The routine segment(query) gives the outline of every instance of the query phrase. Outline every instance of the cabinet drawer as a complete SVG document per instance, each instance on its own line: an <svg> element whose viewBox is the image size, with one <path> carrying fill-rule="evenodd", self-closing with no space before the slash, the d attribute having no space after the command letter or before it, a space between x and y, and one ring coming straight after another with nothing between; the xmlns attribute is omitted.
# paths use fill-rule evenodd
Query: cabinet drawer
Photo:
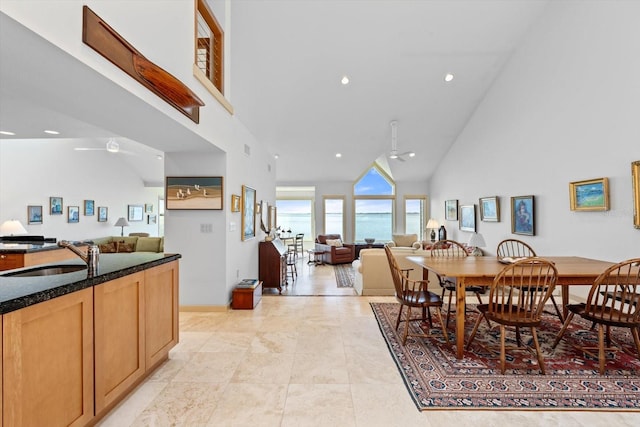
<svg viewBox="0 0 640 427"><path fill-rule="evenodd" d="M0 254L0 271L13 269L20 268L24 266L24 259L22 254Z"/></svg>

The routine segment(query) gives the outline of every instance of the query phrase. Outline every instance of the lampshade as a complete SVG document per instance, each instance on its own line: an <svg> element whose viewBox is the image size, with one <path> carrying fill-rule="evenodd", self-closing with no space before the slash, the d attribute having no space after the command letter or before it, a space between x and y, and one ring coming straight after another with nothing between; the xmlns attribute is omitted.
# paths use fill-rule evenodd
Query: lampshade
<svg viewBox="0 0 640 427"><path fill-rule="evenodd" d="M114 225L115 226L119 226L123 227L125 226L129 226L129 225L128 221L123 217L120 217L116 222Z"/></svg>
<svg viewBox="0 0 640 427"><path fill-rule="evenodd" d="M11 236L19 234L27 234L27 231L20 222L21 221L13 219L6 221L0 225L0 234L5 235L9 235Z"/></svg>
<svg viewBox="0 0 640 427"><path fill-rule="evenodd" d="M486 243L482 235L482 234L477 233L473 233L470 238L468 244L468 246L475 247L485 247Z"/></svg>
<svg viewBox="0 0 640 427"><path fill-rule="evenodd" d="M433 219L429 219L427 224L426 227L426 228L430 229L434 229L439 227L439 224L437 220Z"/></svg>

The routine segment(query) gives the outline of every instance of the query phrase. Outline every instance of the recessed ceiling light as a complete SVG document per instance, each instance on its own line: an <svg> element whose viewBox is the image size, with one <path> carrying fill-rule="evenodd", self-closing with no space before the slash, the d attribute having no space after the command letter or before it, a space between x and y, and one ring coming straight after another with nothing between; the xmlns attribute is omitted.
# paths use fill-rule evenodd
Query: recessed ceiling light
<svg viewBox="0 0 640 427"><path fill-rule="evenodd" d="M55 135L58 135L59 133L58 131L50 130L44 130L44 133Z"/></svg>
<svg viewBox="0 0 640 427"><path fill-rule="evenodd" d="M337 158L341 158L342 156L342 154L340 153L336 153L335 157Z"/></svg>
<svg viewBox="0 0 640 427"><path fill-rule="evenodd" d="M451 73L447 73L444 78L445 82L450 82L454 79L454 75Z"/></svg>
<svg viewBox="0 0 640 427"><path fill-rule="evenodd" d="M14 132L6 131L0 131L0 134L10 136L16 135L15 134Z"/></svg>
<svg viewBox="0 0 640 427"><path fill-rule="evenodd" d="M163 160L163 156L158 154L157 156L156 154L156 159L159 160Z"/></svg>
<svg viewBox="0 0 640 427"><path fill-rule="evenodd" d="M274 156L275 159L278 159L279 157L278 153L277 155L276 153Z"/></svg>
<svg viewBox="0 0 640 427"><path fill-rule="evenodd" d="M350 81L348 76L344 75L341 80L341 82L344 86L345 85L349 84Z"/></svg>
<svg viewBox="0 0 640 427"><path fill-rule="evenodd" d="M409 155L409 157L415 157L416 153L415 155L415 152L410 152Z"/></svg>

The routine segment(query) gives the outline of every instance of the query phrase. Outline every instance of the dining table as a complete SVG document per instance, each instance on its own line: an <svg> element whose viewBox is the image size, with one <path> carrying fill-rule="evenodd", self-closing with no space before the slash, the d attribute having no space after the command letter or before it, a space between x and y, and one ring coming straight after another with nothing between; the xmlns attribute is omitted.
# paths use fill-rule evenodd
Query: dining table
<svg viewBox="0 0 640 427"><path fill-rule="evenodd" d="M505 266L497 256L442 257L420 256L410 256L406 258L413 263L423 268L423 277L427 281L429 268L433 270L442 276L456 278L456 357L461 360L464 355L465 308L466 286L479 285L490 286L494 279ZM547 257L538 257L551 261L555 266L558 272L557 285L561 287L562 295L562 306L564 318L569 314L566 306L569 302L569 287L579 285L592 285L596 278L614 263L605 261L574 256L551 256Z"/></svg>

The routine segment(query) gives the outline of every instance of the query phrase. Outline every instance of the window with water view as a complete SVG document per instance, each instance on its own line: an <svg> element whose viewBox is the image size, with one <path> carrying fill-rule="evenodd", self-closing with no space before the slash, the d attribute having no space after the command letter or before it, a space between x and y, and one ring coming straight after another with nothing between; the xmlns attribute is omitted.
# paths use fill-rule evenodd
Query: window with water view
<svg viewBox="0 0 640 427"><path fill-rule="evenodd" d="M354 185L354 211L355 215L354 226L355 241L360 242L367 238L374 238L379 242L391 241L394 223L395 186L392 180L374 165Z"/></svg>

